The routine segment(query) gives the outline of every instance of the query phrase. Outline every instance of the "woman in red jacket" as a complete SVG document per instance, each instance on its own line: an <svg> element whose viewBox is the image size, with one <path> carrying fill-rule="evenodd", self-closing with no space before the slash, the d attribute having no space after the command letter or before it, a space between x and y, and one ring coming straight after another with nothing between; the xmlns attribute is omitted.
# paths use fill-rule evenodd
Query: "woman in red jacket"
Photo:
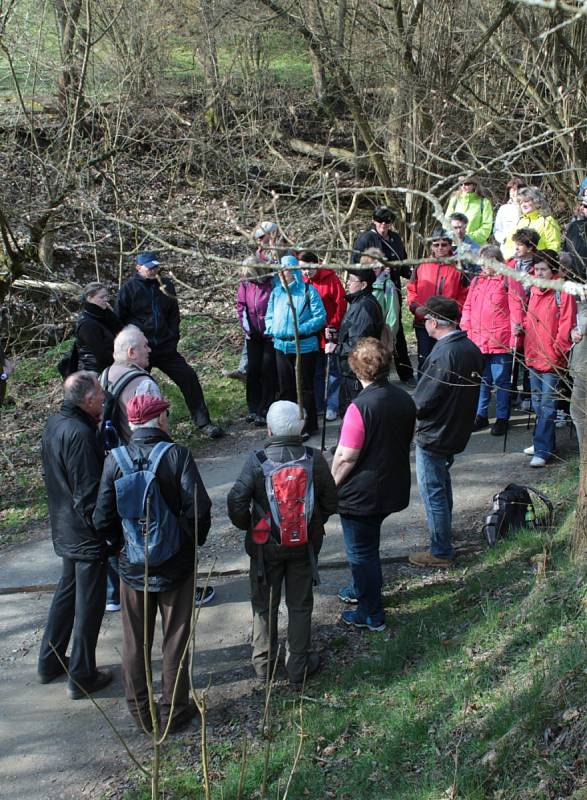
<svg viewBox="0 0 587 800"><path fill-rule="evenodd" d="M435 340L426 332L424 319L416 315L416 309L421 306L425 306L427 300L432 296L440 296L455 299L461 310L466 299L468 288L466 276L455 267L454 263L448 263L444 260L452 257L452 241L449 235L440 229L436 229L433 234L431 245L431 260L420 264L414 267L411 278L407 285L407 294L410 311L415 315L414 328L417 340L418 362L418 373L421 374L423 364L435 344Z"/></svg>
<svg viewBox="0 0 587 800"><path fill-rule="evenodd" d="M524 450L525 454L533 456L530 467L543 467L553 457L555 449L555 421L559 378L558 369L566 367L568 354L571 346L571 332L576 323L576 302L573 296L558 290L532 286L523 325L525 336L525 360L529 368L533 408L537 417L532 446ZM541 260L534 265L534 277L541 279L558 279L558 255L553 251L543 250L539 253Z"/></svg>
<svg viewBox="0 0 587 800"><path fill-rule="evenodd" d="M491 434L498 437L505 434L510 414L510 390L512 362L511 348L515 347L516 341L515 326L521 325L524 313L523 306L524 293L520 284L502 274L498 274L493 268L482 264L482 273L472 279L464 306L460 326L480 349L484 359L484 370L473 430L480 430L488 426L488 409L493 384L496 388L496 420L491 429ZM504 263L500 248L496 246L486 245L479 252L480 258L490 259Z"/></svg>

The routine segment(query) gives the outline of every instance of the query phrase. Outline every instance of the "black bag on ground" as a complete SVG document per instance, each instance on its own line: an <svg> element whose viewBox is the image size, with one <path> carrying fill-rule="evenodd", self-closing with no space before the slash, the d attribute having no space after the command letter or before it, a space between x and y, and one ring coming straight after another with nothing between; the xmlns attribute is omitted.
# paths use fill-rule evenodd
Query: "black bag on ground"
<svg viewBox="0 0 587 800"><path fill-rule="evenodd" d="M521 485L511 483L503 490L494 495L492 513L487 516L482 531L490 546L495 546L497 540L507 535L508 531L530 527L551 525L554 511L552 503L546 495L531 486ZM546 509L546 514L542 513L538 520L530 492L541 500Z"/></svg>
<svg viewBox="0 0 587 800"><path fill-rule="evenodd" d="M70 375L77 371L79 366L79 354L76 341L74 339L70 352L61 358L57 365L57 369L64 380Z"/></svg>

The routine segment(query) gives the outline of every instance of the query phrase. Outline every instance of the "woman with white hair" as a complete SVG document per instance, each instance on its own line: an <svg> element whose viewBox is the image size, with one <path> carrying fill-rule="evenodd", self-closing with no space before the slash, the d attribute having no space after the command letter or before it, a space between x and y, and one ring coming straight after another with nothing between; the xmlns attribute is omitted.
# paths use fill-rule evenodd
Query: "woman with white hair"
<svg viewBox="0 0 587 800"><path fill-rule="evenodd" d="M520 207L521 215L515 228L510 234L501 248L505 259L511 259L515 254L515 244L512 238L516 231L523 229L535 230L539 235L537 250L551 250L558 253L561 249L561 233L559 224L552 215L549 205L540 191L535 187L527 187L519 190L517 194L517 201Z"/></svg>

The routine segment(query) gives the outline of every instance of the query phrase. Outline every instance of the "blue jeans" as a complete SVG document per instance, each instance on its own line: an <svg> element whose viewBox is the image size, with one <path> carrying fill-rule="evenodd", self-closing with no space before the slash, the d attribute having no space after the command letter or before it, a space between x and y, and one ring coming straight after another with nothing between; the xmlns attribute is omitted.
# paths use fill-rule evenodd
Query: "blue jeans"
<svg viewBox="0 0 587 800"><path fill-rule="evenodd" d="M338 369L338 358L332 353L330 360L327 402L327 409L338 413L340 376ZM314 390L317 412L321 414L324 410L324 384L326 372L326 363L327 357L323 350L319 350L314 377Z"/></svg>
<svg viewBox="0 0 587 800"><path fill-rule="evenodd" d="M416 473L419 490L425 510L431 539L430 550L433 555L442 558L451 558L453 554L451 537L453 501L450 470L455 458L451 455L440 455L416 446Z"/></svg>
<svg viewBox="0 0 587 800"><path fill-rule="evenodd" d="M120 604L120 581L118 565L118 556L109 556L107 568L107 586L106 603L109 604L111 603Z"/></svg>
<svg viewBox="0 0 587 800"><path fill-rule="evenodd" d="M385 515L380 514L360 516L340 514L343 531L345 547L353 579L354 590L358 600L357 612L359 617L363 618L370 617L375 623L383 622L384 616L381 598L382 580L382 575L379 551L381 525Z"/></svg>
<svg viewBox="0 0 587 800"><path fill-rule="evenodd" d="M557 400L557 390L559 379L557 373L542 373L530 368L530 375L531 397L533 409L536 415L536 423L533 440L534 444L534 455L547 460L554 456L555 446L555 423Z"/></svg>
<svg viewBox="0 0 587 800"><path fill-rule="evenodd" d="M511 373L513 358L511 354L505 353L501 354L483 354L484 366L476 415L487 418L492 386L496 386L496 419L509 419L510 413L510 393Z"/></svg>

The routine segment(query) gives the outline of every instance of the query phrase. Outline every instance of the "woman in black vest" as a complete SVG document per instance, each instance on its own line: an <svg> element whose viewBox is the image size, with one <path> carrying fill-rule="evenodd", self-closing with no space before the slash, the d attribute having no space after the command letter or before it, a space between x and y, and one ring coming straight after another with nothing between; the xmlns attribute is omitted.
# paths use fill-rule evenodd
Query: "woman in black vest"
<svg viewBox="0 0 587 800"><path fill-rule="evenodd" d="M415 406L408 393L388 382L392 353L376 338L362 338L349 355L349 364L364 388L347 408L332 468L333 477L338 488L339 509L347 555L352 574L352 584L341 589L337 595L344 602L357 605L356 609L343 612L342 619L346 624L379 632L385 628L384 615L381 598L382 576L379 552L381 525L386 516L408 507L411 482L409 455L416 417Z"/></svg>
<svg viewBox="0 0 587 800"><path fill-rule="evenodd" d="M118 318L112 310L109 304L109 293L107 287L98 282L92 282L85 287L83 293L84 305L76 325L75 335L78 352L79 369L93 371L99 374L107 367L113 363L113 345L116 335L122 327Z"/></svg>

